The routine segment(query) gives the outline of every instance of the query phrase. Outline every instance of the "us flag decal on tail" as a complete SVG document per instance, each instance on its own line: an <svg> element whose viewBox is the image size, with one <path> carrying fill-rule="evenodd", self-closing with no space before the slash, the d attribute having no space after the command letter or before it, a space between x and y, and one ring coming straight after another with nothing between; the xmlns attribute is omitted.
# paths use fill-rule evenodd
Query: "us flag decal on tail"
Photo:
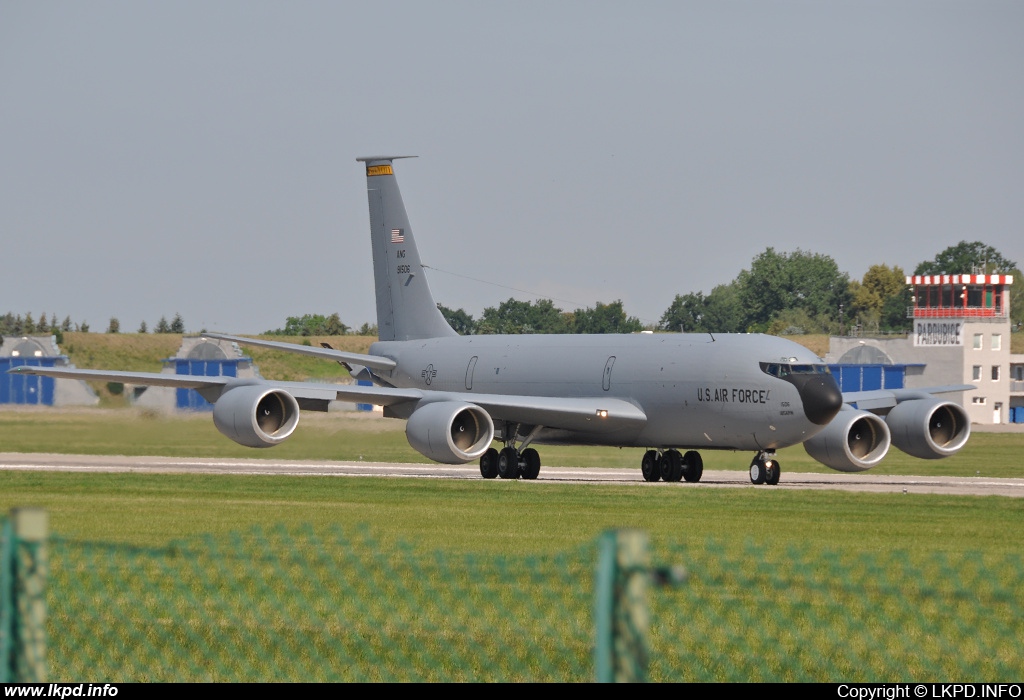
<svg viewBox="0 0 1024 700"><path fill-rule="evenodd" d="M403 229L397 228L391 230L391 243L399 243L404 242L404 233Z"/></svg>

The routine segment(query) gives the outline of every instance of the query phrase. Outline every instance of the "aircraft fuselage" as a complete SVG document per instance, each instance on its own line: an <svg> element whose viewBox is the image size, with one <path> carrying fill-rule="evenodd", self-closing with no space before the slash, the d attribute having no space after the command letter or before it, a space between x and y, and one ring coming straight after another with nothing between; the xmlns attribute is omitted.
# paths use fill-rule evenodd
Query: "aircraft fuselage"
<svg viewBox="0 0 1024 700"><path fill-rule="evenodd" d="M809 350L793 342L771 336L740 334L661 334L468 336L374 343L369 352L395 360L399 366L386 378L393 386L443 392L546 397L608 397L629 401L647 415L646 423L607 431L597 422L592 430L544 430L534 442L716 449L773 450L803 442L824 428L807 417L800 393L795 384L765 372L761 363L822 364Z"/></svg>

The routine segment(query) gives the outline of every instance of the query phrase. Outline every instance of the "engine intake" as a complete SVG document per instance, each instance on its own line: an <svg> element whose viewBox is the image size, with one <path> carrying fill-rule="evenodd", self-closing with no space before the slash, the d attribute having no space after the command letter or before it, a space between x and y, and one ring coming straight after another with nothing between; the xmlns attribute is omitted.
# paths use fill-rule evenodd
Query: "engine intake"
<svg viewBox="0 0 1024 700"><path fill-rule="evenodd" d="M964 409L956 404L948 401L920 399L902 402L893 408L885 418L892 434L892 442L899 449L913 456L925 459L939 459L956 453L968 440L970 433L970 421Z"/></svg>
<svg viewBox="0 0 1024 700"><path fill-rule="evenodd" d="M478 406L464 402L444 401L430 403L417 407L407 421L406 432L408 441L412 447L425 456L435 461L450 464L462 464L478 458L489 448L494 436L494 425L488 413Z"/></svg>
<svg viewBox="0 0 1024 700"><path fill-rule="evenodd" d="M214 405L213 417L215 425L220 432L237 443L251 447L269 447L279 444L293 433L298 424L300 411L297 401L288 392L259 385L248 385L231 388L221 395Z"/></svg>
<svg viewBox="0 0 1024 700"><path fill-rule="evenodd" d="M886 422L877 416L866 411L852 410L841 410L825 429L804 443L807 453L816 460L835 470L847 472L855 472L864 471L877 465L887 453L890 443L890 432Z"/></svg>

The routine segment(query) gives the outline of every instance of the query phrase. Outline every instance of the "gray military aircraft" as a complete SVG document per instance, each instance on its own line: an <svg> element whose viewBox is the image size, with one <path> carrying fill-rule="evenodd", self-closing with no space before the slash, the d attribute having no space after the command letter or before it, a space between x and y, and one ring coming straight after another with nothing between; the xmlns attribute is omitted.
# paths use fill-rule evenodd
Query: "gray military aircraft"
<svg viewBox="0 0 1024 700"><path fill-rule="evenodd" d="M214 404L213 421L224 436L249 447L268 447L281 443L295 431L302 410L325 411L332 400L380 404L386 416L406 419L407 440L419 453L438 462L455 464L478 460L483 478L537 479L542 464L534 444L580 444L646 448L640 470L645 481L699 481L704 467L699 450L752 450L750 477L753 484L778 484L781 471L776 450L802 443L815 460L841 471L863 471L878 464L892 444L915 456L928 459L949 456L966 444L970 423L962 407L932 395L974 388L965 385L922 390L887 390L843 395L826 365L805 347L780 338L758 334L498 335L459 336L444 320L431 294L394 172L395 156L358 158L366 166L379 338L365 354L209 333L209 337L314 356L343 363L355 376L372 380L372 387L61 368L17 367L10 372L194 389Z"/></svg>

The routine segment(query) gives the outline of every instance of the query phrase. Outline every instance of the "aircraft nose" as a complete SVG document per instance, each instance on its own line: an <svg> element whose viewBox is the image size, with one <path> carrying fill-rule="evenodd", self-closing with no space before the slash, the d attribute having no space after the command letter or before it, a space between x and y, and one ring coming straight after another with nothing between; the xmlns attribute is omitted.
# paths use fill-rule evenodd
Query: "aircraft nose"
<svg viewBox="0 0 1024 700"><path fill-rule="evenodd" d="M797 386L803 405L805 414L810 421L817 425L827 425L843 406L842 393L833 375L829 374L815 374L800 378L806 380Z"/></svg>

